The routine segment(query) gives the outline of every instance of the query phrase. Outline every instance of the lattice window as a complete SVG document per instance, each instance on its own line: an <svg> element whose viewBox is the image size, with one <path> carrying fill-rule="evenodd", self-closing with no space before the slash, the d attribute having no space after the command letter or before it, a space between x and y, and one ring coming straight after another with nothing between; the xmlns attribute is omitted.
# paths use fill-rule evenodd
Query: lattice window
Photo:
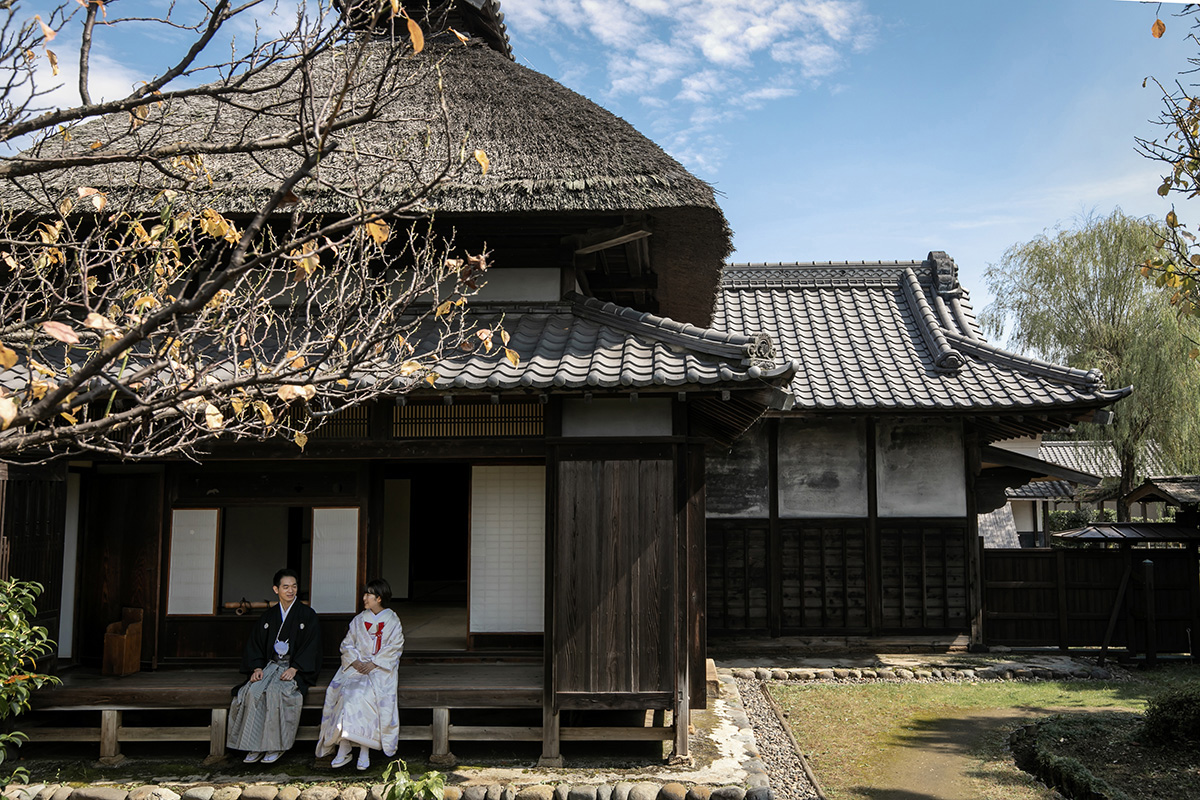
<svg viewBox="0 0 1200 800"><path fill-rule="evenodd" d="M398 439L508 437L541 437L544 433L544 406L537 402L475 403L456 402L452 404L409 404L395 408L393 414L392 436Z"/></svg>
<svg viewBox="0 0 1200 800"><path fill-rule="evenodd" d="M343 409L329 417L320 428L310 434L310 439L357 439L369 437L370 408L366 406L356 406ZM294 423L299 420L300 416L309 413L302 407L290 407L287 412L287 419Z"/></svg>

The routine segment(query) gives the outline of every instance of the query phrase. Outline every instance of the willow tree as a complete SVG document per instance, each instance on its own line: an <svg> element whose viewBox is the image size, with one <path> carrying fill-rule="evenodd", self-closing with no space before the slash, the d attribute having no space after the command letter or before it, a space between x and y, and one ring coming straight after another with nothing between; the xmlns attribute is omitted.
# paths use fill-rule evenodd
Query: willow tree
<svg viewBox="0 0 1200 800"><path fill-rule="evenodd" d="M1120 492L1124 494L1136 486L1148 442L1157 442L1166 458L1180 469L1193 470L1200 464L1200 363L1186 356L1200 330L1196 318L1178 313L1171 303L1172 292L1141 279L1136 268L1154 255L1159 238L1150 220L1128 217L1118 209L1106 217L1089 217L1076 226L1009 247L999 264L988 267L986 281L995 298L980 319L989 335L1004 336L1012 347L1047 360L1083 369L1100 368L1110 386L1133 385L1134 393L1117 406L1113 424L1106 426L1081 425L1080 438L1111 441L1120 464ZM1123 520L1128 511L1118 507Z"/></svg>

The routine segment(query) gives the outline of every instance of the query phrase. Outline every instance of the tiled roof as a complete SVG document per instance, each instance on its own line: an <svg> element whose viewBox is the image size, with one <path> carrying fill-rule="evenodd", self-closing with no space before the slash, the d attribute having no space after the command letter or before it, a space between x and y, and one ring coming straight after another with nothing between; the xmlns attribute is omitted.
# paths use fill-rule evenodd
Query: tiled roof
<svg viewBox="0 0 1200 800"><path fill-rule="evenodd" d="M1040 444L1038 457L1043 460L1103 477L1115 478L1120 476L1120 466L1112 443L1107 441L1044 441ZM1157 444L1150 441L1143 450L1143 464L1139 465L1138 472L1142 474L1164 474L1172 471L1164 464L1164 458Z"/></svg>
<svg viewBox="0 0 1200 800"><path fill-rule="evenodd" d="M1142 485L1130 492L1127 499L1134 502L1139 499L1144 502L1160 499L1177 506L1200 504L1200 476L1191 475L1189 476L1163 476L1147 478Z"/></svg>
<svg viewBox="0 0 1200 800"><path fill-rule="evenodd" d="M823 410L1031 412L1097 408L1123 397L1129 390L1106 390L1100 372L1073 369L1010 353L984 341L966 293L957 281L957 268L946 254L934 251L925 261L899 262L780 264L743 264L726 266L712 327L732 332L769 334L783 358L799 363L791 384L798 410Z"/></svg>
<svg viewBox="0 0 1200 800"><path fill-rule="evenodd" d="M1070 482L1053 480L1051 481L1032 481L1022 486L1006 489L1006 496L1010 499L1031 499L1070 500L1074 498L1075 488Z"/></svg>
<svg viewBox="0 0 1200 800"><path fill-rule="evenodd" d="M1020 541L1011 507L1006 504L990 512L977 515L979 536L983 539L985 548L1020 548Z"/></svg>
<svg viewBox="0 0 1200 800"><path fill-rule="evenodd" d="M472 328L501 324L511 337L508 346L520 356L515 366L502 356L498 347L490 353L454 354L438 363L435 391L474 390L625 390L732 386L785 386L795 366L777 357L769 337L718 332L574 294L558 303L473 305L468 313ZM12 393L23 389L29 380L24 363L0 373L0 386ZM423 381L414 377L416 391L429 392ZM214 378L224 378L219 368L214 371ZM419 332L409 341L421 342ZM397 393L408 387L396 384Z"/></svg>
<svg viewBox="0 0 1200 800"><path fill-rule="evenodd" d="M783 385L794 366L776 358L769 338L718 332L578 295L570 295L564 303L504 310L503 324L511 338L508 346L521 356L516 367L493 353L451 357L438 365L437 389L623 389L696 386L760 382L764 385ZM480 325L492 321L487 309L476 309Z"/></svg>

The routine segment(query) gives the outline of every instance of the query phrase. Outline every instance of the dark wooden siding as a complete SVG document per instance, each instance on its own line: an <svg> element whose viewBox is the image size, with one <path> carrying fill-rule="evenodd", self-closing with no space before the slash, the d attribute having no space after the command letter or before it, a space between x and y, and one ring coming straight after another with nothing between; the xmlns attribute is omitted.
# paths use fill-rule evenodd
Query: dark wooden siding
<svg viewBox="0 0 1200 800"><path fill-rule="evenodd" d="M968 558L968 530L963 520L894 521L881 519L879 530L880 554L882 625L885 630L908 631L944 631L966 629L969 624Z"/></svg>
<svg viewBox="0 0 1200 800"><path fill-rule="evenodd" d="M595 695L654 697L657 701L668 702L673 691L677 661L675 627L677 605L675 599L676 520L674 503L676 474L674 460L578 460L557 463L555 569L553 574L555 687L562 708L587 694L590 707L620 705L618 700L607 701Z"/></svg>
<svg viewBox="0 0 1200 800"><path fill-rule="evenodd" d="M1020 550L985 550L983 558L985 623L984 637L987 644L1019 646L1102 647L1115 605L1117 609L1110 646L1143 651L1146 643L1146 608L1145 559L1153 562L1157 647L1159 652L1194 652L1192 642L1200 629L1200 579L1195 551L1186 549L1116 550L1055 548ZM1127 585L1118 607L1117 602L1122 583Z"/></svg>
<svg viewBox="0 0 1200 800"><path fill-rule="evenodd" d="M968 531L964 520L884 520L879 523L878 552L871 554L866 519L780 520L779 553L771 552L769 520L709 519L707 533L708 615L711 632L770 631L770 615L778 608L781 634L844 633L871 633L870 563L879 563L878 616L881 622L878 632L965 630L969 625L967 578ZM771 565L776 564L783 574L778 592L770 592L768 578Z"/></svg>
<svg viewBox="0 0 1200 800"><path fill-rule="evenodd" d="M7 551L7 577L36 582L44 587L38 601L34 624L45 627L52 639L58 640L61 611L66 501L65 471L48 467L22 467L13 465L6 468L7 477L0 480L0 501L3 507L2 535Z"/></svg>

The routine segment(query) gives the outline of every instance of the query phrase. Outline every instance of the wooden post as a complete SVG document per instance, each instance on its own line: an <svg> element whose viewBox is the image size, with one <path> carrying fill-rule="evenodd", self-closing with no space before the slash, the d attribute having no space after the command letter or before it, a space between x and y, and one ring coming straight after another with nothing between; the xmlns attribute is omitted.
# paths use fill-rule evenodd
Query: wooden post
<svg viewBox="0 0 1200 800"><path fill-rule="evenodd" d="M878 501L876 455L876 430L874 418L869 418L863 423L866 448L866 461L867 515L864 546L866 566L866 600L868 607L867 624L869 635L878 635L883 623L881 582L882 572L878 518Z"/></svg>
<svg viewBox="0 0 1200 800"><path fill-rule="evenodd" d="M432 753L429 763L437 765L452 765L456 763L455 757L449 751L449 708L433 708L431 732L432 744Z"/></svg>
<svg viewBox="0 0 1200 800"><path fill-rule="evenodd" d="M539 767L563 767L561 749L560 713L547 703L543 708L543 723L542 730L543 752L538 764Z"/></svg>
<svg viewBox="0 0 1200 800"><path fill-rule="evenodd" d="M1154 564L1152 560L1147 559L1142 562L1144 570L1145 609L1146 619L1145 627L1146 635L1146 668L1152 668L1156 666L1157 648L1157 638L1154 577Z"/></svg>
<svg viewBox="0 0 1200 800"><path fill-rule="evenodd" d="M769 634L772 638L781 636L783 595L782 582L783 567L782 550L782 535L779 514L779 447L780 423L778 419L770 419L767 424L768 454L768 502L769 524L767 549L768 567L767 611Z"/></svg>
<svg viewBox="0 0 1200 800"><path fill-rule="evenodd" d="M210 732L210 757L217 758L224 757L226 750L227 727L228 717L228 708L217 708L212 710Z"/></svg>
<svg viewBox="0 0 1200 800"><path fill-rule="evenodd" d="M1196 641L1200 636L1200 543L1192 542L1190 547L1191 559L1191 565L1188 573L1189 593L1191 609L1191 626L1189 630L1189 642L1190 652L1193 662L1200 660L1200 651L1197 647Z"/></svg>
<svg viewBox="0 0 1200 800"><path fill-rule="evenodd" d="M122 711L104 708L101 712L101 721L100 758L101 762L110 764L119 762L122 758L119 741L119 730L122 719Z"/></svg>
<svg viewBox="0 0 1200 800"><path fill-rule="evenodd" d="M1126 591L1132 573L1132 562L1128 562L1124 572L1113 604L1097 664L1102 667L1105 662L1107 653L1123 603Z"/></svg>
<svg viewBox="0 0 1200 800"><path fill-rule="evenodd" d="M1056 557L1058 624L1058 646L1060 650L1067 650L1069 646L1068 639L1069 626L1068 611L1068 596L1066 582L1066 562L1065 549L1060 548L1055 551Z"/></svg>

